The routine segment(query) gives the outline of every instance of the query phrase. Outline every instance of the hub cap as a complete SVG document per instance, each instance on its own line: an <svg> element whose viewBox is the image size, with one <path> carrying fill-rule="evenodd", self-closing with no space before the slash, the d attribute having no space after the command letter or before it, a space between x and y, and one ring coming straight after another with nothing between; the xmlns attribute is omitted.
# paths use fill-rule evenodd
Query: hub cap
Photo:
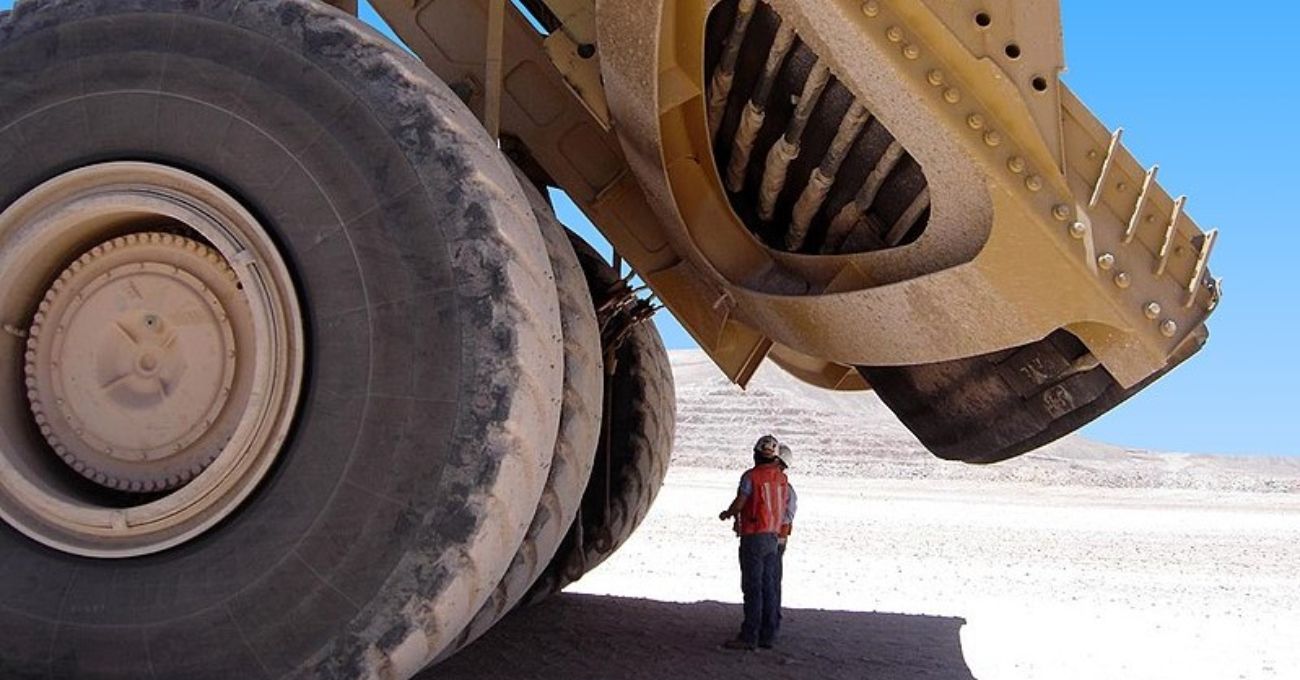
<svg viewBox="0 0 1300 680"><path fill-rule="evenodd" d="M0 386L0 518L33 539L66 552L93 557L127 557L160 551L198 536L235 510L265 476L283 445L298 403L302 372L303 340L301 315L288 271L267 231L232 195L189 173L154 163L106 163L68 172L34 189L0 213L0 317L8 333L1 335Z"/></svg>
<svg viewBox="0 0 1300 680"><path fill-rule="evenodd" d="M232 435L236 421L220 418L234 382L237 354L233 323L252 324L233 272L213 250L193 240L169 234L146 233L117 238L91 250L66 269L46 294L29 337L26 370L32 411L48 444L68 464L90 480L121 491L159 491L175 489L197 477L215 458Z"/></svg>

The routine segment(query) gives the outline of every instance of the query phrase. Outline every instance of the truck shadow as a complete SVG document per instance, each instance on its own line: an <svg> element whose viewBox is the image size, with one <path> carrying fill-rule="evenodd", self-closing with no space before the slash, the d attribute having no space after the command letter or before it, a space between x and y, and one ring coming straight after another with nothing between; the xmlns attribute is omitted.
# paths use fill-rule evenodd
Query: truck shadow
<svg viewBox="0 0 1300 680"><path fill-rule="evenodd" d="M935 679L974 680L962 653L959 631L966 621L960 618L874 613L786 609L781 637L776 648L751 653L721 650L719 644L734 635L742 617L741 606L708 601L690 604L604 596L561 594L539 605L514 612L481 639L442 664L417 676L418 680L506 678L533 678L539 680L773 678L812 678L892 680Z"/></svg>

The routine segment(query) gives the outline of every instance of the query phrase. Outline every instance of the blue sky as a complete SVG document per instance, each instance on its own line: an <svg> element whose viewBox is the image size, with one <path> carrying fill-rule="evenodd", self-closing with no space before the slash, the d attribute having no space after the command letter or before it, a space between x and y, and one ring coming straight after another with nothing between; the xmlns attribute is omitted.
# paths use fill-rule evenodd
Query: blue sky
<svg viewBox="0 0 1300 680"><path fill-rule="evenodd" d="M1125 127L1125 142L1145 164L1160 163L1162 184L1172 192L1189 195L1188 212L1204 227L1222 229L1212 267L1225 281L1225 301L1210 322L1212 339L1201 354L1086 430L1087 435L1109 442L1179 451L1300 455L1299 370L1292 354L1300 331L1300 265L1300 235L1289 199L1300 197L1300 135L1296 127L1300 55L1293 29L1300 17L1300 7L1293 3L1244 3L1230 9L1186 2L1100 2L1093 0L1063 2L1068 82L1108 125Z"/></svg>
<svg viewBox="0 0 1300 680"><path fill-rule="evenodd" d="M1085 430L1089 437L1120 445L1190 452L1246 454L1300 455L1299 368L1291 353L1300 340L1300 236L1290 199L1300 199L1300 138L1296 111L1300 109L1300 52L1293 28L1300 23L1300 5L1279 2L1242 4L1227 10L1179 1L1063 0L1062 6L1069 84L1107 125L1125 127L1125 141L1143 164L1160 163L1162 184L1172 193L1189 195L1188 212L1204 227L1222 229L1212 267L1225 281L1226 299L1211 321L1212 340L1199 356ZM692 339L664 312L656 320L670 349L694 347ZM567 201L559 200L561 219L595 241L599 235ZM13 3L0 0L0 10Z"/></svg>

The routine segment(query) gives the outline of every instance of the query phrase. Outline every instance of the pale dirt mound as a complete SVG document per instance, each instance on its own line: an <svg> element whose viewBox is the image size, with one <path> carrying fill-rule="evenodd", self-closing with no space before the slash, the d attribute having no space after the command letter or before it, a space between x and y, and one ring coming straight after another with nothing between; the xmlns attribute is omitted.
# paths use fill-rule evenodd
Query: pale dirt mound
<svg viewBox="0 0 1300 680"><path fill-rule="evenodd" d="M1110 488L1155 488L1300 493L1300 460L1221 457L1131 450L1094 442L1074 434L1039 450L994 466L972 466L943 461L932 456L873 393L837 393L806 385L769 362L760 368L746 391L730 383L702 351L675 351L671 353L678 399L677 437L672 466L709 469L730 469L744 465L749 445L762 434L770 432L794 449L802 473L822 476L873 479L939 479L1026 483L1053 486L1094 486Z"/></svg>

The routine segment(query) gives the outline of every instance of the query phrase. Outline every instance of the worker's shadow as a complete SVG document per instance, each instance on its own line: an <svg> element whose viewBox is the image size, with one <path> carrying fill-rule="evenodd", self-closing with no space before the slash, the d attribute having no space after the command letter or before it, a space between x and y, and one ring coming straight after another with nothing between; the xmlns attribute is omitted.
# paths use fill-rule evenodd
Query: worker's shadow
<svg viewBox="0 0 1300 680"><path fill-rule="evenodd" d="M538 605L515 612L477 642L444 663L417 677L423 680L443 679L524 678L563 680L641 678L647 679L782 678L831 678L889 680L974 678L963 657L959 635L965 619L895 614L786 609L777 649L752 652L723 651L718 644L735 634L743 614L739 605L710 602L684 604L627 598L563 594Z"/></svg>

